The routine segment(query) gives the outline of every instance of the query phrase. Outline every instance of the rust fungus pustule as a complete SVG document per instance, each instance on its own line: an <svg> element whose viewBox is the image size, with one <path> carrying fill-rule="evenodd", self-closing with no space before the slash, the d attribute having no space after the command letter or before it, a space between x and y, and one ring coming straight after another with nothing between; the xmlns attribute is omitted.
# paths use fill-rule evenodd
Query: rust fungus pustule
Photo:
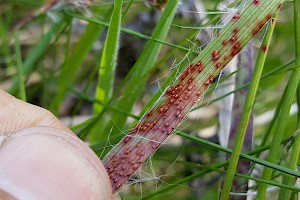
<svg viewBox="0 0 300 200"><path fill-rule="evenodd" d="M124 141L125 144L129 142L131 138L131 137L126 136L123 141Z"/></svg>
<svg viewBox="0 0 300 200"><path fill-rule="evenodd" d="M234 43L231 49L230 55L233 57L234 56L238 53L239 53L239 52L241 49L241 45L239 41L235 42L237 43Z"/></svg>
<svg viewBox="0 0 300 200"><path fill-rule="evenodd" d="M252 3L252 4L256 6L260 4L260 0L253 0Z"/></svg>
<svg viewBox="0 0 300 200"><path fill-rule="evenodd" d="M213 50L211 54L213 62L214 61L215 62L220 59L221 55L220 57L220 53L219 50Z"/></svg>
<svg viewBox="0 0 300 200"><path fill-rule="evenodd" d="M270 18L271 20L273 15L272 14L268 14L262 21L256 20L256 24L257 24L253 29L251 32L253 36L255 35L262 29L266 22L270 20Z"/></svg>
<svg viewBox="0 0 300 200"><path fill-rule="evenodd" d="M240 30L236 27L237 28L234 28L232 32L234 33L232 34L237 34L239 31Z"/></svg>
<svg viewBox="0 0 300 200"><path fill-rule="evenodd" d="M196 70L199 74L200 73L203 71L204 67L202 62L200 61L196 63L195 68L196 66Z"/></svg>
<svg viewBox="0 0 300 200"><path fill-rule="evenodd" d="M233 43L237 40L237 36L235 35L234 35L230 38L230 42Z"/></svg>
<svg viewBox="0 0 300 200"><path fill-rule="evenodd" d="M279 3L277 6L277 10L279 10L283 5L283 3Z"/></svg>
<svg viewBox="0 0 300 200"><path fill-rule="evenodd" d="M266 17L266 21L268 21L272 19L272 14L268 14Z"/></svg>
<svg viewBox="0 0 300 200"><path fill-rule="evenodd" d="M222 43L223 46L225 46L229 43L228 42L227 40L223 40Z"/></svg>
<svg viewBox="0 0 300 200"><path fill-rule="evenodd" d="M231 22L232 21L235 22L239 20L240 18L240 13L236 13L232 18Z"/></svg>
<svg viewBox="0 0 300 200"><path fill-rule="evenodd" d="M261 48L264 53L267 51L267 45L263 45L262 48Z"/></svg>
<svg viewBox="0 0 300 200"><path fill-rule="evenodd" d="M204 83L205 86L209 86L213 81L214 80L214 76L210 76Z"/></svg>
<svg viewBox="0 0 300 200"><path fill-rule="evenodd" d="M215 63L214 67L215 65L215 68L219 69L218 68L222 67L222 64L220 62L216 62L218 63Z"/></svg>
<svg viewBox="0 0 300 200"><path fill-rule="evenodd" d="M151 117L153 115L153 111L152 110L150 111L146 114L147 117Z"/></svg>

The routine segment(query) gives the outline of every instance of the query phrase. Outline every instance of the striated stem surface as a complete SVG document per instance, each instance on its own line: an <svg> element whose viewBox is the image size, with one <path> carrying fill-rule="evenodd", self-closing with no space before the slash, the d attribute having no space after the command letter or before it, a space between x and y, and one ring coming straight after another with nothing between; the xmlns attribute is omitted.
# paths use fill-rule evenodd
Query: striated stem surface
<svg viewBox="0 0 300 200"><path fill-rule="evenodd" d="M104 160L104 164L107 170L111 180L113 191L118 190L121 186L148 158L164 141L168 137L184 118L196 102L202 96L204 92L214 79L226 65L250 40L272 17L282 6L283 0L252 0L243 2L240 9L221 31L219 36L208 45L166 90L150 110L145 114L137 125L110 151Z"/></svg>

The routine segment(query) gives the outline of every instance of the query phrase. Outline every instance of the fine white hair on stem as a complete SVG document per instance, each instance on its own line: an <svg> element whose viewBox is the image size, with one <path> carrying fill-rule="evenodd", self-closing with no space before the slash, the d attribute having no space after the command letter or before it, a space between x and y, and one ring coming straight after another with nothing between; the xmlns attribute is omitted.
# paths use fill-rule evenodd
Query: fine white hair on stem
<svg viewBox="0 0 300 200"><path fill-rule="evenodd" d="M113 146L110 142L110 138L113 128L113 126L110 130L109 134L108 135L108 139L107 139L102 151L100 155L101 158L103 154L104 154L107 147L112 147Z"/></svg>

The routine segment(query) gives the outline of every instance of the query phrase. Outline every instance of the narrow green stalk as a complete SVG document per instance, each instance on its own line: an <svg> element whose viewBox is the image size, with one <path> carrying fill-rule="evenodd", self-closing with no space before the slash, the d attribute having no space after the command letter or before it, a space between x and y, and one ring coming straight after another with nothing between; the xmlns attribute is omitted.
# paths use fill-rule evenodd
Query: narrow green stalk
<svg viewBox="0 0 300 200"><path fill-rule="evenodd" d="M127 33L140 38L147 40L152 41L172 47L176 49L179 49L186 52L190 51L190 49L183 47L182 44L180 44L178 45L155 38L148 36L132 30L125 28L121 28L121 32ZM99 20L100 19L90 18L84 17L84 16L73 13L66 13L71 16L82 20L100 25L105 27L109 27L109 23ZM194 53L198 53L200 52L194 51Z"/></svg>
<svg viewBox="0 0 300 200"><path fill-rule="evenodd" d="M286 127L287 121L288 123L290 109L294 99L296 93L300 78L300 68L295 68L291 74L289 81L287 85L286 94L281 105L281 107L277 117L278 117L278 122L281 122L275 124L275 129L273 130L276 130L274 137L271 144L270 151L268 156L267 161L271 162L275 162L277 159L279 149L280 145L280 141L282 137ZM268 185L266 184L260 183L258 189L258 194L257 199L261 200L265 199L267 189ZM273 170L268 168L265 168L262 175L262 179L269 180L270 180ZM296 63L298 62L300 61L296 61Z"/></svg>
<svg viewBox="0 0 300 200"><path fill-rule="evenodd" d="M296 192L300 192L300 188L290 186L283 184L278 183L274 181L269 181L262 179L247 175L239 173L235 173L235 177L239 177L248 180L253 180L257 182L260 182L275 186L286 189L291 190ZM200 168L204 168L208 169L212 171L223 173L225 174L228 171L217 168L216 168L209 166L199 166L199 164L194 164L197 166ZM247 194L245 193L244 193L245 195ZM193 164L195 163L191 163Z"/></svg>
<svg viewBox="0 0 300 200"><path fill-rule="evenodd" d="M297 177L300 177L300 172L295 171L279 165L263 160L257 158L253 156L251 156L260 152L264 149L265 149L270 146L267 145L262 148L257 149L246 153L242 153L238 156L244 159L248 160L254 163L260 164L260 165L268 167L284 173L286 174L293 175ZM178 131L177 134L184 137L194 141L199 142L201 141L201 144L203 144L207 145L212 148L221 150L222 151L228 153L233 154L233 150L227 148L210 142L203 140L205 139L198 138L194 136Z"/></svg>
<svg viewBox="0 0 300 200"><path fill-rule="evenodd" d="M270 44L275 25L275 20L270 26L264 39L261 47L260 52L258 55L257 62L253 74L253 78L250 84L249 92L248 92L246 100L238 129L234 143L233 149L224 183L224 187L222 189L220 199L223 200L228 200L229 196L237 165L239 160L239 156L241 152L246 132L248 125L249 118L250 118L253 105L254 105L256 94L260 80L268 49L264 49Z"/></svg>
<svg viewBox="0 0 300 200"><path fill-rule="evenodd" d="M122 19L126 16L132 5L134 1L135 0L130 0L125 9L123 12L122 17Z"/></svg>
<svg viewBox="0 0 300 200"><path fill-rule="evenodd" d="M295 65L300 64L300 27L299 22L300 24L299 17L299 11L300 1L298 0L294 0L294 22L295 42L296 48L295 52L296 60ZM293 170L296 169L298 161L299 161L300 149L300 134L297 134L291 151L290 160L287 167ZM295 184L296 178L292 176L285 175L284 174L282 183L285 185L292 186ZM278 199L290 199L292 192L291 190L286 190L288 189L281 188ZM300 100L299 95L298 97L298 103ZM298 92L299 90L300 86L298 84ZM299 121L298 123L298 128L300 128L299 126ZM298 110L298 116L300 112ZM299 109L299 103L298 105L298 109ZM300 121L299 119L297 120Z"/></svg>
<svg viewBox="0 0 300 200"><path fill-rule="evenodd" d="M264 166L267 166L282 172L289 174L293 173L294 174L298 174L295 176L300 176L300 173L295 171L292 172L291 170L281 166L271 163L265 161L257 158L252 155L254 155L270 148L270 147L271 146L267 145L266 146L257 148L257 149L251 151L246 154L242 153L241 152L240 157L248 160L252 162L260 164ZM179 180L160 188L154 192L149 194L149 195L143 197L143 199L148 199L158 194L162 193L175 187L177 187L186 182L188 182L196 178L206 174L212 171L213 170L206 169L183 178ZM190 140L207 146L214 149L220 150L227 153L232 153L232 150L227 148L208 141L204 139L179 131L175 133ZM212 168L214 168L218 169L225 166L230 162L226 161L219 164L213 165ZM281 141L281 143L283 143L287 142L287 139Z"/></svg>
<svg viewBox="0 0 300 200"><path fill-rule="evenodd" d="M113 90L114 82L115 70L117 62L116 63L118 53L119 41L121 24L122 14L122 8L123 0L115 0L114 7L110 22L106 40L105 42L101 60L99 67L99 71L98 82L96 92L96 100L97 100L105 104L111 99ZM100 104L94 104L94 114L98 114L102 112L104 106Z"/></svg>
<svg viewBox="0 0 300 200"><path fill-rule="evenodd" d="M293 170L296 169L297 165L299 161L300 149L300 134L297 134L292 149L290 157L291 157L290 161L287 167ZM283 175L283 179L282 184L286 185L291 186L295 185L296 179L296 177L288 175ZM292 191L287 189L281 188L278 199L289 199L291 195Z"/></svg>
<svg viewBox="0 0 300 200"><path fill-rule="evenodd" d="M24 74L23 69L22 58L20 46L19 36L19 32L17 30L14 35L15 47L16 58L17 64L18 73L19 91L19 98L24 101L26 101L26 97L25 82Z"/></svg>
<svg viewBox="0 0 300 200"><path fill-rule="evenodd" d="M55 36L61 31L66 24L66 19L61 19L61 20L53 24L48 32L42 37L37 45L28 55L29 55L23 64L23 70L24 76L28 76L27 75L34 70L34 66L38 60L45 52ZM13 84L9 90L10 93L17 93L20 82L19 84L19 78L15 78L17 79L14 79Z"/></svg>
<svg viewBox="0 0 300 200"><path fill-rule="evenodd" d="M56 95L49 106L51 111L57 114L59 110L59 106L60 106L66 93L68 90L72 85L76 76L76 73L78 73L78 70L86 57L92 48L95 42L98 38L103 28L96 25L92 23L89 23L86 28L84 32L81 36L79 40L75 45L72 51L72 54L67 58L66 59L62 66L62 68L60 74L58 78L58 84L59 86L58 91Z"/></svg>

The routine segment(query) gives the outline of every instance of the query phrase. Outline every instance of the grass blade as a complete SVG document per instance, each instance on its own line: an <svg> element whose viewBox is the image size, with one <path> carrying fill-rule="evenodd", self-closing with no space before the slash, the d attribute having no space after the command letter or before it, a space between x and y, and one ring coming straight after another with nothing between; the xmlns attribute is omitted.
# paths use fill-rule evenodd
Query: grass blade
<svg viewBox="0 0 300 200"><path fill-rule="evenodd" d="M93 46L95 42L98 38L103 28L91 23L87 25L87 26L79 41L75 46L73 50L71 55L67 58L66 59L65 63L62 65L62 69L58 79L58 82L59 86L58 91L52 102L50 106L50 110L56 114L58 113L59 107L66 93L72 84L76 75L76 73Z"/></svg>
<svg viewBox="0 0 300 200"><path fill-rule="evenodd" d="M298 177L300 176L299 172L289 170L288 168L282 167L278 165L261 160L253 156L254 155L266 150L270 148L270 145L265 145L267 146L257 148L257 149L251 151L246 154L242 153L241 152L240 157L248 160L252 162L260 164L264 166L279 170L280 171L289 174L293 174ZM196 178L206 174L213 170L206 169L186 177L160 188L154 192L149 194L149 195L143 197L143 199L148 199L156 195L164 192L180 185L183 183L188 182ZM232 153L232 150L214 143L204 140L204 139L193 136L177 130L176 134L193 141L202 144L206 145L211 148L220 150L221 151L228 153ZM220 168L228 165L229 161L226 161L219 164L214 165L212 168L218 169ZM283 140L282 139L281 143L285 143L291 139L287 138Z"/></svg>
<svg viewBox="0 0 300 200"><path fill-rule="evenodd" d="M253 73L253 78L250 84L249 92L248 92L246 100L240 122L235 139L233 148L233 152L231 156L227 172L224 183L224 187L222 189L220 199L223 200L228 200L234 176L239 159L239 155L241 152L244 141L244 139L248 126L248 122L252 112L252 108L254 104L257 90L262 72L267 53L265 48L269 46L271 40L275 25L275 21L271 21L273 22L268 30L261 47L260 52L258 55L256 66Z"/></svg>
<svg viewBox="0 0 300 200"><path fill-rule="evenodd" d="M157 59L159 53L162 47L160 43L150 40L143 51L141 55L131 70L131 73L127 76L130 76L130 80L127 84L121 97L117 103L114 107L119 110L123 110L123 112L130 112L135 102L140 96L142 92L150 74L149 72L154 65ZM170 27L176 10L178 0L174 1L169 1L162 16L153 33L152 37L153 39L164 40L167 35L168 31ZM105 131L106 134L97 135L95 134L92 135L92 139L95 140L105 138L107 138L110 130L114 131L110 134L112 135L119 131L124 125L128 116L118 113L112 112L111 121L105 125L108 127ZM98 122L102 125L106 124L104 122Z"/></svg>
<svg viewBox="0 0 300 200"><path fill-rule="evenodd" d="M50 29L40 40L36 47L30 52L28 57L27 58L24 62L23 66L23 70L24 76L28 76L34 69L35 64L45 52L55 36L59 33L68 22L66 23L66 19L64 18L55 23L53 23ZM13 82L13 84L9 90L10 93L15 94L18 90L19 84L19 80L17 77Z"/></svg>
<svg viewBox="0 0 300 200"><path fill-rule="evenodd" d="M105 42L101 60L99 70L98 82L96 92L95 99L101 102L105 105L111 99L113 90L115 73L116 63L118 53L117 53L119 45L120 29L121 25L122 13L122 6L123 0L115 0L114 7L108 31L106 40ZM102 104L94 104L94 114L98 114L102 112L103 108Z"/></svg>
<svg viewBox="0 0 300 200"><path fill-rule="evenodd" d="M19 34L19 33L17 30L14 35L15 43L15 49L16 57L18 72L19 91L19 98L24 101L26 101L26 97L25 82L24 74L23 69L22 59L20 47Z"/></svg>
<svg viewBox="0 0 300 200"><path fill-rule="evenodd" d="M279 144L285 130L288 119L290 109L294 99L299 82L300 78L300 68L296 68L291 75L287 85L285 97L283 99L277 118L279 123L275 123L275 129L276 131L271 143L270 152L268 156L267 161L271 162L275 162L277 159L280 144ZM266 184L260 183L258 189L258 194L257 199L261 200L266 198L265 197L268 185ZM273 170L268 168L265 168L262 175L262 179L269 180L270 180Z"/></svg>
<svg viewBox="0 0 300 200"><path fill-rule="evenodd" d="M296 52L295 51L296 60L295 65L300 65L300 27L299 22L300 24L299 17L299 13L300 1L298 0L294 0L294 25ZM290 160L287 167L293 170L296 169L298 161L299 161L300 149L300 134L297 134L294 143L292 147ZM292 191L282 188L281 189L279 193L278 199L290 199L292 192ZM296 180L293 176L283 175L283 179L282 184L292 186L294 185ZM299 118L298 120L298 129L299 127ZM299 95L298 97L298 103L299 101ZM299 90L299 85L298 87L298 92Z"/></svg>

